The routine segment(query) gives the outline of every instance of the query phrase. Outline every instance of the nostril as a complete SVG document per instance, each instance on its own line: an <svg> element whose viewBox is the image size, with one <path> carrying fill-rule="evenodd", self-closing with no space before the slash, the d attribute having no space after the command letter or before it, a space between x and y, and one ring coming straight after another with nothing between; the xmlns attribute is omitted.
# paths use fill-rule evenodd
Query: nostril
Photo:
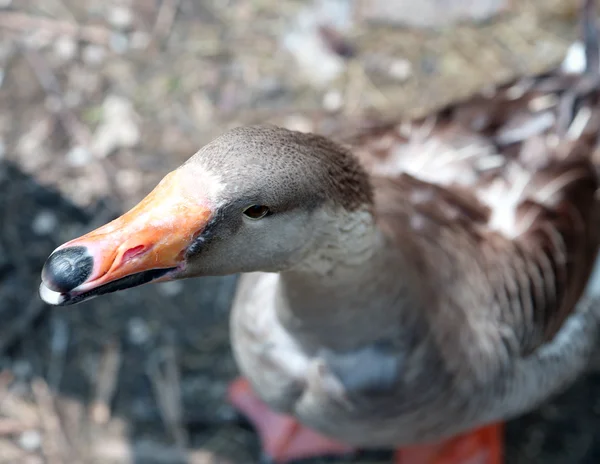
<svg viewBox="0 0 600 464"><path fill-rule="evenodd" d="M64 293L71 291L86 281L91 274L93 269L93 258L88 252L86 247L78 246L61 249L52 254L45 263L42 272L42 279L46 286L54 291Z"/></svg>
<svg viewBox="0 0 600 464"><path fill-rule="evenodd" d="M145 251L146 247L144 245L140 245L129 249L123 254L122 261L125 262L139 255Z"/></svg>

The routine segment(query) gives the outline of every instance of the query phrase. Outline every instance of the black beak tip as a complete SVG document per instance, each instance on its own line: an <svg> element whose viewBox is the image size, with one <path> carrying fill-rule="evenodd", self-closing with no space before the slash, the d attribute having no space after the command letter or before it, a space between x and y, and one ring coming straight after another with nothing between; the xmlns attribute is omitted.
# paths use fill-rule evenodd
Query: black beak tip
<svg viewBox="0 0 600 464"><path fill-rule="evenodd" d="M93 269L93 257L88 253L87 248L80 246L76 246L61 249L52 254L47 260L42 270L42 280L47 287L55 292L66 293L77 287L86 281L91 274Z"/></svg>

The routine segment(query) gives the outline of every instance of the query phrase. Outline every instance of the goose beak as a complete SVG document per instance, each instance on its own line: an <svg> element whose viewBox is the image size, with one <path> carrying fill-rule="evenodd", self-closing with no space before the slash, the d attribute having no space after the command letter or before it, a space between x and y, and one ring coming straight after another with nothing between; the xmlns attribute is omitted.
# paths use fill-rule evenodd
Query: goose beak
<svg viewBox="0 0 600 464"><path fill-rule="evenodd" d="M188 248L205 228L212 216L212 210L208 204L186 193L181 170L176 170L167 175L150 194L131 210L113 221L81 237L75 239L57 248L47 260L43 268L40 296L47 303L60 306L71 305L101 295L151 282L171 280L182 274L186 264L185 254Z"/></svg>

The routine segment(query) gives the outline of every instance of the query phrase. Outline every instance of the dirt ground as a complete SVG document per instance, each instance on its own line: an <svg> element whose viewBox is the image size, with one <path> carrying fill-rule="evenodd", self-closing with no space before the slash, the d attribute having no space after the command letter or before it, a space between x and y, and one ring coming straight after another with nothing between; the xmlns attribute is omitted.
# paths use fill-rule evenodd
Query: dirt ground
<svg viewBox="0 0 600 464"><path fill-rule="evenodd" d="M373 118L423 114L497 83L557 66L577 33L574 23L574 1L480 1L509 8L481 23L469 18L457 24L439 23L440 17L418 18L437 22L434 30L377 22L382 2L241 0L129 0L97 2L90 0L0 0L0 353L0 463L257 463L260 450L253 430L223 401L227 383L238 373L229 349L227 315L235 278L214 278L149 286L98 299L68 309L50 308L38 299L39 274L45 259L58 244L111 219L135 203L165 174L226 128L246 122L268 121L296 128L333 132ZM590 374L557 398L528 415L510 422L507 428L507 464L579 464L600 462L600 374ZM391 454L382 450L344 459L311 462L389 463Z"/></svg>

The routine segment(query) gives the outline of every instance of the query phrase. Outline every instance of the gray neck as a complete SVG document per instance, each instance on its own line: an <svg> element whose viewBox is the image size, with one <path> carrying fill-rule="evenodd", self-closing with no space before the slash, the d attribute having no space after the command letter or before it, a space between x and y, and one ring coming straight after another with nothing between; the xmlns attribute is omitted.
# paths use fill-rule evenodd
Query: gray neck
<svg viewBox="0 0 600 464"><path fill-rule="evenodd" d="M398 331L407 326L405 317L411 317L404 308L412 308L409 282L403 279L403 260L397 247L390 247L368 212L358 212L331 219L318 239L318 247L299 265L282 273L279 282L277 311L283 325L307 348L314 346L324 346L338 350L351 349L387 336L394 337L399 335Z"/></svg>

